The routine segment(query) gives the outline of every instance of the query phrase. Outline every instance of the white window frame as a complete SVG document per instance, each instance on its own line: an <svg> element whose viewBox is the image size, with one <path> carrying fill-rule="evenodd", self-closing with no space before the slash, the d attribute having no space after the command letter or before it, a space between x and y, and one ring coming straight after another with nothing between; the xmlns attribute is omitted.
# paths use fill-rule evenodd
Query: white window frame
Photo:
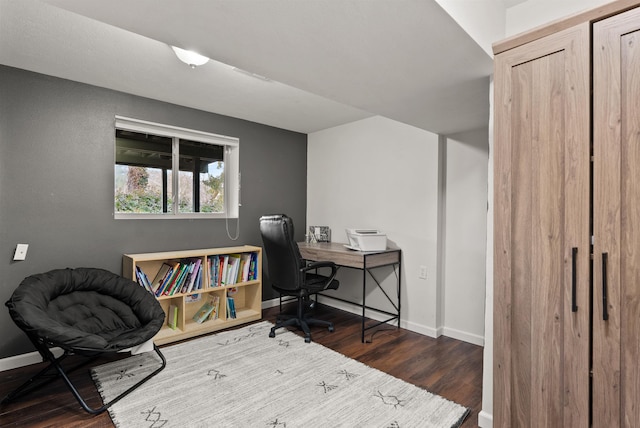
<svg viewBox="0 0 640 428"><path fill-rule="evenodd" d="M172 154L172 171L179 171L179 157L178 148L180 139L188 140L224 146L224 211L220 213L180 213L178 207L178 198L174 197L173 203L169 212L160 214L152 213L116 213L114 203L114 219L186 219L239 218L240 196L239 143L239 138L210 133L119 116L115 116L115 128L134 132L145 133L172 138L173 143ZM174 173L171 184L173 195L178 195L178 173ZM114 151L113 165L115 165L115 149ZM114 186L112 198L115 193Z"/></svg>

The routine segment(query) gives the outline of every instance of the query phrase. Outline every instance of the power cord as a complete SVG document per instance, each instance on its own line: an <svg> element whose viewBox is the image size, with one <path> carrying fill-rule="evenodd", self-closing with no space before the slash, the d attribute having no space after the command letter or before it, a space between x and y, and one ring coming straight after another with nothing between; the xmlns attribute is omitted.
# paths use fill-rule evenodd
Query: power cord
<svg viewBox="0 0 640 428"><path fill-rule="evenodd" d="M225 218L226 230L227 235L230 240L234 241L238 240L240 231L240 215L238 212L237 227L236 233L235 237L232 237L229 231L229 221L228 217Z"/></svg>

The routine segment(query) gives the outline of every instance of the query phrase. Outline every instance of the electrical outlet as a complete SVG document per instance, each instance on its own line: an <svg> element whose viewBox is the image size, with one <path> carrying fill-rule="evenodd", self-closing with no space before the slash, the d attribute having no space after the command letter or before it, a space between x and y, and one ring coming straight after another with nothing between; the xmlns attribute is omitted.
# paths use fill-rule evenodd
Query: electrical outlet
<svg viewBox="0 0 640 428"><path fill-rule="evenodd" d="M28 244L17 244L16 250L15 251L13 260L18 261L22 260L26 260L26 257L28 248Z"/></svg>
<svg viewBox="0 0 640 428"><path fill-rule="evenodd" d="M426 279L427 277L427 267L423 265L424 266L420 266L419 271L419 279Z"/></svg>

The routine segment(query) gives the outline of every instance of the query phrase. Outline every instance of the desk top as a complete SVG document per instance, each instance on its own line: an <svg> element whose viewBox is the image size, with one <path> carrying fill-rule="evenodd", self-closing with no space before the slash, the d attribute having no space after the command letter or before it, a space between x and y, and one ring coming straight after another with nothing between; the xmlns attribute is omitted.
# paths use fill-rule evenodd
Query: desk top
<svg viewBox="0 0 640 428"><path fill-rule="evenodd" d="M400 256L401 250L398 248L388 248L385 250L369 252L356 251L346 248L344 244L331 242L327 243L311 243L299 242L298 245L301 254L304 259L314 261L332 261L338 265L343 266L360 269L364 269L366 263L366 268L371 268L400 263Z"/></svg>

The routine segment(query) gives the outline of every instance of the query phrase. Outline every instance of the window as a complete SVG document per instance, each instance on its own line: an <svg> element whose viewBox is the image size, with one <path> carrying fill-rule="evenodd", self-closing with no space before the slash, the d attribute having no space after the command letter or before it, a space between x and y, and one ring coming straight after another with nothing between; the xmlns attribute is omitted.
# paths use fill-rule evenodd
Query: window
<svg viewBox="0 0 640 428"><path fill-rule="evenodd" d="M114 208L115 218L234 218L238 216L239 196L239 142L237 138L223 136L116 116L115 135L115 177Z"/></svg>

